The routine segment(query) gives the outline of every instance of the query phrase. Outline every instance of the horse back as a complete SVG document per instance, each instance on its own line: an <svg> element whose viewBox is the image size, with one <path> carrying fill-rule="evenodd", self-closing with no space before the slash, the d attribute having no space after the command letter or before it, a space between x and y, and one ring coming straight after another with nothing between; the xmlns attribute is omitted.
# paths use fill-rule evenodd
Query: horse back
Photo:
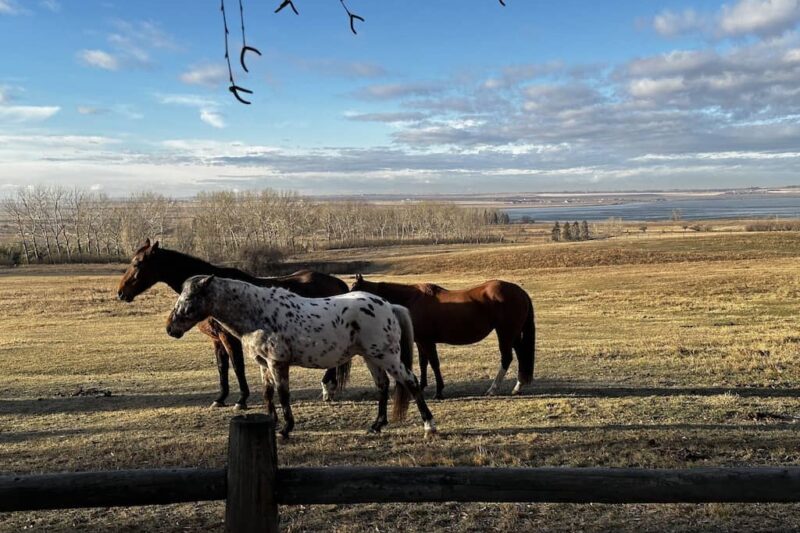
<svg viewBox="0 0 800 533"><path fill-rule="evenodd" d="M345 282L334 276L310 270L301 270L289 275L276 277L258 278L260 287L280 287L291 291L301 296L308 298L323 298L343 294L348 292L348 288Z"/></svg>

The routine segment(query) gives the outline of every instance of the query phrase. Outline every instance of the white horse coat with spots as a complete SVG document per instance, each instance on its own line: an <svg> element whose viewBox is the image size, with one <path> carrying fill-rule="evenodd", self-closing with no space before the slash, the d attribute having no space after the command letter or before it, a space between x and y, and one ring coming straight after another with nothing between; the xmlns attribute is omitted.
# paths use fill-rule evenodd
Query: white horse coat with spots
<svg viewBox="0 0 800 533"><path fill-rule="evenodd" d="M389 384L387 374L398 383L397 389L406 389L416 400L428 433L435 431L435 425L410 367L413 354L413 331L408 310L366 292L353 292L327 298L305 298L279 287L260 287L241 281L210 276L196 276L187 280L170 316L167 329L170 335L179 337L199 321L212 316L226 329L241 340L245 354L251 357L261 366L268 408L272 409L272 386L277 385L285 417L291 412L288 402L288 367L294 365L310 368L333 368L358 355L362 355L381 393L378 418L372 428L376 432L386 423L386 402ZM294 423L287 418L286 435ZM396 392L395 410L401 395Z"/></svg>

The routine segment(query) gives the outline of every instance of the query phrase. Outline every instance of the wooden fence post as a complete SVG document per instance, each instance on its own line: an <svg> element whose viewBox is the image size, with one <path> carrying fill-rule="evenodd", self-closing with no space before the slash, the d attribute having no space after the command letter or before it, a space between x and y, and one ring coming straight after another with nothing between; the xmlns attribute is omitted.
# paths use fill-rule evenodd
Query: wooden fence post
<svg viewBox="0 0 800 533"><path fill-rule="evenodd" d="M278 533L279 527L278 508L275 495L277 471L277 449L275 435L275 425L272 417L262 414L239 415L231 419L230 426L227 475L227 494L225 520L225 531L229 533Z"/></svg>

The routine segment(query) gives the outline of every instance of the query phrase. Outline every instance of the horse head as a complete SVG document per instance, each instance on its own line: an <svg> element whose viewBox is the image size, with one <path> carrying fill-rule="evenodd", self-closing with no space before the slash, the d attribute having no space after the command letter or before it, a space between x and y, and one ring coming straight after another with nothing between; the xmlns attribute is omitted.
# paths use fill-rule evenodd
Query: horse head
<svg viewBox="0 0 800 533"><path fill-rule="evenodd" d="M350 288L350 291L361 291L366 290L366 285L367 287L368 282L366 282L361 274L356 274L355 279Z"/></svg>
<svg viewBox="0 0 800 533"><path fill-rule="evenodd" d="M135 253L118 286L117 297L120 301L132 302L134 298L154 285L160 279L158 267L159 246L159 242L155 241L152 245L149 237L143 245Z"/></svg>
<svg viewBox="0 0 800 533"><path fill-rule="evenodd" d="M190 278L185 282L182 291L172 309L167 320L166 330L169 335L175 338L181 338L183 334L199 322L209 317L211 309L211 301L209 297L209 288L215 276L213 275L205 276L201 275Z"/></svg>

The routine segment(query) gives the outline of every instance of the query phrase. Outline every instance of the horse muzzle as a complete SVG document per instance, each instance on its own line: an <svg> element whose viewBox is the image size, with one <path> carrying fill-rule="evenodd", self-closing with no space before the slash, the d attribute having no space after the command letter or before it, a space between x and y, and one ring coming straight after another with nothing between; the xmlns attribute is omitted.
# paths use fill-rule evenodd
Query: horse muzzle
<svg viewBox="0 0 800 533"><path fill-rule="evenodd" d="M184 332L176 328L174 328L171 324L167 324L166 331L168 335L174 338L179 339L184 335Z"/></svg>
<svg viewBox="0 0 800 533"><path fill-rule="evenodd" d="M120 301L129 303L133 301L133 297L124 293L121 289L117 294L117 299Z"/></svg>

